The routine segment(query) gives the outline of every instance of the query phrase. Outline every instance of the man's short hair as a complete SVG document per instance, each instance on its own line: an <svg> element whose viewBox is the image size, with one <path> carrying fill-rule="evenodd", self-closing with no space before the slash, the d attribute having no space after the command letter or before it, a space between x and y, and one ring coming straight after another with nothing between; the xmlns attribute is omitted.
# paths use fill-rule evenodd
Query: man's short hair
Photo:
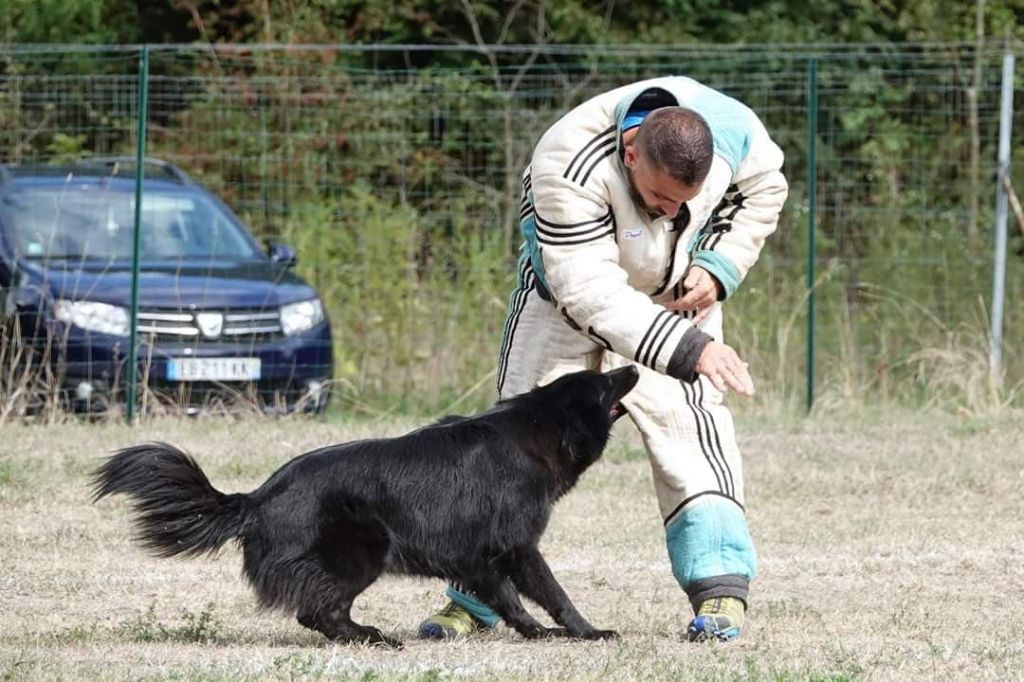
<svg viewBox="0 0 1024 682"><path fill-rule="evenodd" d="M696 186L705 180L710 170L713 156L712 133L705 119L692 109L676 106L657 108L646 116L639 128L635 141L639 150L654 166L674 179L690 187Z"/></svg>

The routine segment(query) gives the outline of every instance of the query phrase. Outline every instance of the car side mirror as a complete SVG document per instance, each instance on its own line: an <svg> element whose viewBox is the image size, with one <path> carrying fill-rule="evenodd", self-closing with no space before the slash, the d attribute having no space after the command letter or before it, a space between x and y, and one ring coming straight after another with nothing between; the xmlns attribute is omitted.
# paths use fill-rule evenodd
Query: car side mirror
<svg viewBox="0 0 1024 682"><path fill-rule="evenodd" d="M277 263L289 268L295 266L297 262L297 253L292 247L286 244L278 242L270 242L267 248L268 254L273 262Z"/></svg>

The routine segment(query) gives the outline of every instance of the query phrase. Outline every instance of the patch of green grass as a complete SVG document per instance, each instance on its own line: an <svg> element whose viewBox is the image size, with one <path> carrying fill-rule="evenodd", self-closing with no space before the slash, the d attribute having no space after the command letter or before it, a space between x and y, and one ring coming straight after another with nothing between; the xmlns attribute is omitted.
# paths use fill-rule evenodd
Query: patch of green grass
<svg viewBox="0 0 1024 682"><path fill-rule="evenodd" d="M0 498L12 493L22 495L34 489L38 484L43 463L37 458L26 459L6 458L0 461Z"/></svg>
<svg viewBox="0 0 1024 682"><path fill-rule="evenodd" d="M30 680L39 679L38 674L41 667L41 662L39 658L30 656L27 652L20 651L0 652L0 681L6 682L10 680Z"/></svg>
<svg viewBox="0 0 1024 682"><path fill-rule="evenodd" d="M307 678L321 668L320 656L312 653L304 652L293 652L288 654L275 657L272 662L272 666L275 671L303 677Z"/></svg>
<svg viewBox="0 0 1024 682"><path fill-rule="evenodd" d="M771 619L796 618L805 618L812 617L820 622L824 619L820 610L797 599L789 598L787 599L768 599L758 605L758 612L764 617Z"/></svg>
<svg viewBox="0 0 1024 682"><path fill-rule="evenodd" d="M970 438L975 436L988 434L999 429L1002 424L1006 421L1006 417L1000 416L987 416L977 417L971 416L956 420L950 419L949 432L951 435L962 439Z"/></svg>
<svg viewBox="0 0 1024 682"><path fill-rule="evenodd" d="M622 439L613 439L609 444L602 457L605 461L612 463L620 463L629 462L644 461L648 458L646 452L642 447L638 447Z"/></svg>
<svg viewBox="0 0 1024 682"><path fill-rule="evenodd" d="M356 680L360 682L394 682L398 681L413 682L437 682L452 678L451 672L441 668L433 667L420 671L406 673L369 669L353 672L338 668L339 662L336 657L326 653L294 652L273 658L272 669L274 674L285 675L290 679L296 678L303 679Z"/></svg>
<svg viewBox="0 0 1024 682"><path fill-rule="evenodd" d="M744 661L745 673L732 675L731 679L737 682L850 682L863 679L863 671L858 669L831 671L818 671L809 667L796 670L772 665L765 667L759 663L755 657L747 656Z"/></svg>
<svg viewBox="0 0 1024 682"><path fill-rule="evenodd" d="M248 457L236 457L222 463L217 463L210 466L208 473L213 480L236 479L260 479L265 478L282 464L281 457L269 457L261 454ZM294 456L301 454L299 451L287 454ZM200 452L199 457L203 456Z"/></svg>
<svg viewBox="0 0 1024 682"><path fill-rule="evenodd" d="M61 644L83 644L97 639L97 635L101 632L100 626L96 622L86 625L82 624L67 628L57 633L55 636L56 641Z"/></svg>
<svg viewBox="0 0 1024 682"><path fill-rule="evenodd" d="M15 466L13 462L5 459L6 460L0 460L0 488L7 487L13 487L16 483L17 480L15 472Z"/></svg>
<svg viewBox="0 0 1024 682"><path fill-rule="evenodd" d="M60 464L61 473L84 480L93 472L100 462L96 457L88 456L84 457L76 453L74 454L66 454L61 457Z"/></svg>
<svg viewBox="0 0 1024 682"><path fill-rule="evenodd" d="M197 614L183 608L182 615L184 623L177 625L167 625L158 621L154 605L150 606L146 613L131 619L114 628L115 636L137 642L219 643L224 640L223 624L214 613L214 606L211 602Z"/></svg>

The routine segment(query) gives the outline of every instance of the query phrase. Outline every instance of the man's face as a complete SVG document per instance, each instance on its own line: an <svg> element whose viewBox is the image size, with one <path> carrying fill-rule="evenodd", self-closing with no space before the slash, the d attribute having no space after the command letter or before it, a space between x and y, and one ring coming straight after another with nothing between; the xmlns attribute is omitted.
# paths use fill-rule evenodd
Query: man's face
<svg viewBox="0 0 1024 682"><path fill-rule="evenodd" d="M701 190L703 182L693 186L689 186L673 178L650 163L634 144L630 144L625 147L624 160L631 193L635 202L655 216L675 217L684 203L694 198Z"/></svg>

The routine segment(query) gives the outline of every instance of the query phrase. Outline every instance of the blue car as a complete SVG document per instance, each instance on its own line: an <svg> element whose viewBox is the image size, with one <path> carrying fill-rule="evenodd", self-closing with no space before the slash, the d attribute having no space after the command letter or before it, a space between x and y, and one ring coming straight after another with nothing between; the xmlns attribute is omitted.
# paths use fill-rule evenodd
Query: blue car
<svg viewBox="0 0 1024 682"><path fill-rule="evenodd" d="M327 404L333 368L330 326L316 290L292 271L297 254L285 244L270 244L266 252L228 206L172 164L147 159L141 215L141 248L137 328L139 393L143 405L180 407L191 413L212 405L251 405L265 411L323 411ZM69 165L0 166L0 290L4 336L1 371L8 400L19 391L34 392L38 400L58 400L78 411L102 411L124 399L130 334L131 289L136 166L133 159L103 157Z"/></svg>

